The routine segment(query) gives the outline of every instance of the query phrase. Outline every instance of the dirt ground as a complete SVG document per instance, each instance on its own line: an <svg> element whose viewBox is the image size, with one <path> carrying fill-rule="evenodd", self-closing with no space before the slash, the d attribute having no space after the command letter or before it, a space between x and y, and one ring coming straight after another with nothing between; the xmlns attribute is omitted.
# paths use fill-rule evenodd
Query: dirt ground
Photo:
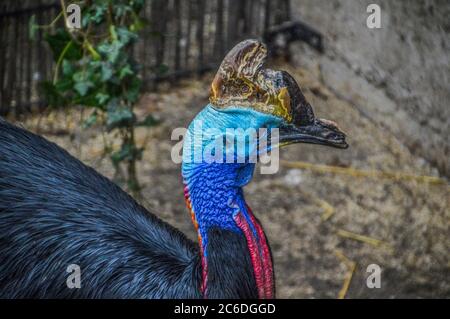
<svg viewBox="0 0 450 319"><path fill-rule="evenodd" d="M345 284L349 283L345 298L450 297L449 184L444 179L442 184L431 184L418 180L372 177L358 177L350 173L331 173L288 167L285 163L275 175L257 175L245 190L248 202L265 227L274 257L278 298L336 298L345 292ZM287 64L276 64L276 68L285 69L292 73L300 84L318 116L336 121L348 135L349 150L338 150L319 146L295 145L282 149L281 156L284 161L320 164L365 170L373 170L431 176L438 176L438 171L426 161L411 153L395 136L366 117L352 104L334 94L323 81L323 76L319 69L314 72ZM139 175L144 186L144 203L153 213L182 230L192 239L197 238L184 204L180 165L171 162L171 147L177 142L170 139L172 128L186 127L198 111L207 103L208 86L213 74L206 74L203 79L186 81L175 87L163 87L159 93L145 94L136 111L141 118L150 112L163 122L158 126L150 129L139 128L137 135L138 143L147 147L139 167ZM42 119L38 130L38 117L29 118L21 124L32 131L38 131L111 179L113 172L109 159L101 159L103 144L99 128L85 130L78 127L80 110L74 109L68 113L54 112ZM366 287L367 265L377 263L382 269L380 289L370 289Z"/></svg>

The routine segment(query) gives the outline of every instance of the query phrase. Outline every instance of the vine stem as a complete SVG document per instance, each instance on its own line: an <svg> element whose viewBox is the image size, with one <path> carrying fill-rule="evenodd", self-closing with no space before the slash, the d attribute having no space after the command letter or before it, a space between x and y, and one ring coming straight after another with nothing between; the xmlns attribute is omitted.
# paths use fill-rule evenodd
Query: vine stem
<svg viewBox="0 0 450 319"><path fill-rule="evenodd" d="M71 39L66 45L58 58L55 68L55 71L53 79L53 84L57 84L56 83L58 79L59 72L58 71L65 55L70 47L73 43Z"/></svg>
<svg viewBox="0 0 450 319"><path fill-rule="evenodd" d="M133 146L132 155L127 164L128 181L128 186L131 192L136 199L140 201L142 199L141 192L141 187L140 187L137 175L136 158L135 148L136 146L134 126L127 128L128 143Z"/></svg>

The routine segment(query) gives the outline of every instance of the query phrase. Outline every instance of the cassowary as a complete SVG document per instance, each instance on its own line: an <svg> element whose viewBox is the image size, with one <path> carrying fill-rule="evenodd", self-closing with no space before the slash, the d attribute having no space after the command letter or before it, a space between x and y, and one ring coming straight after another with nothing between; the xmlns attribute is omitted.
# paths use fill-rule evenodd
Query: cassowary
<svg viewBox="0 0 450 319"><path fill-rule="evenodd" d="M275 288L271 252L262 227L244 199L243 188L251 179L255 165L244 151L244 160L231 162L192 160L198 150L202 154L213 140L235 139L229 128L255 129L266 128L270 132L279 130L279 144L267 143L265 149L258 148L258 155L283 145L302 142L320 144L341 148L347 147L345 136L333 122L317 119L294 79L286 72L267 69L263 66L267 53L265 46L256 40L246 40L234 47L224 59L212 83L210 102L195 118L189 127L184 143L182 170L186 203L198 233L198 244L188 239L184 234L147 211L117 186L52 143L21 128L0 120L0 298L275 298ZM73 263L80 267L81 287L70 289L67 285L67 267ZM236 147L224 147L209 154L236 159ZM245 142L247 150L255 146Z"/></svg>

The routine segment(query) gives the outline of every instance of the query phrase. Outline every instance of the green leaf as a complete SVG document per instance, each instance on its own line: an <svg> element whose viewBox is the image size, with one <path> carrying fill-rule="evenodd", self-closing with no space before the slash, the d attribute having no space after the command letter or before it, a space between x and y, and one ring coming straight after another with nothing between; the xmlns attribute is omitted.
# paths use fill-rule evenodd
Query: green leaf
<svg viewBox="0 0 450 319"><path fill-rule="evenodd" d="M109 80L113 75L113 70L110 64L106 63L102 63L101 74L101 81L105 82Z"/></svg>
<svg viewBox="0 0 450 319"><path fill-rule="evenodd" d="M70 76L72 75L74 71L74 67L73 64L66 59L64 59L62 63L62 71L63 75Z"/></svg>
<svg viewBox="0 0 450 319"><path fill-rule="evenodd" d="M62 78L58 81L55 84L55 89L58 91L62 93L66 91L70 91L71 90L73 86L73 82L71 78L63 77L65 78Z"/></svg>
<svg viewBox="0 0 450 319"><path fill-rule="evenodd" d="M82 125L83 128L85 129L90 127L96 123L98 118L97 111L95 111L90 114L90 115L84 122Z"/></svg>
<svg viewBox="0 0 450 319"><path fill-rule="evenodd" d="M113 163L114 166L118 166L121 162L126 160L129 161L135 159L139 160L142 159L143 152L143 148L137 148L135 145L127 143L122 145L121 149L111 154L111 159Z"/></svg>
<svg viewBox="0 0 450 319"><path fill-rule="evenodd" d="M125 96L126 100L130 102L130 103L134 103L138 100L140 93L141 85L142 83L140 79L138 78L133 78L133 79L127 91Z"/></svg>
<svg viewBox="0 0 450 319"><path fill-rule="evenodd" d="M97 101L95 92L94 92L86 95L73 100L73 104L77 104L86 106L98 108L103 109L103 105L99 105L98 100Z"/></svg>
<svg viewBox="0 0 450 319"><path fill-rule="evenodd" d="M106 56L108 61L112 63L116 62L120 54L120 51L122 47L122 44L118 41L117 41L110 42L104 42L98 46L98 48L99 52Z"/></svg>
<svg viewBox="0 0 450 319"><path fill-rule="evenodd" d="M67 106L68 102L66 98L62 95L55 85L50 81L44 81L39 84L40 89L43 93L46 99L48 104L53 107L62 107Z"/></svg>
<svg viewBox="0 0 450 319"><path fill-rule="evenodd" d="M48 43L52 51L55 62L60 58L61 54L68 44L72 40L70 36L65 29L60 28L54 34L46 33L44 34L44 38ZM82 49L80 45L73 42L70 46L66 51L64 55L64 59L71 60L78 60L82 58Z"/></svg>
<svg viewBox="0 0 450 319"><path fill-rule="evenodd" d="M132 41L138 38L136 33L132 32L125 27L120 27L118 28L117 29L117 33L119 41L123 43L123 45L127 45L128 44Z"/></svg>
<svg viewBox="0 0 450 319"><path fill-rule="evenodd" d="M105 105L108 100L109 100L110 96L107 94L101 93L97 93L96 96L96 98L99 104L101 105Z"/></svg>
<svg viewBox="0 0 450 319"><path fill-rule="evenodd" d="M76 82L80 82L84 81L86 77L85 72L81 71L77 71L79 72L74 73L72 79Z"/></svg>
<svg viewBox="0 0 450 319"><path fill-rule="evenodd" d="M114 163L112 164L116 167L128 156L126 155L128 154L121 150L115 152L113 152L110 157L112 162Z"/></svg>
<svg viewBox="0 0 450 319"><path fill-rule="evenodd" d="M133 71L131 69L129 64L127 64L122 68L121 69L119 73L119 79L123 80L122 79L124 78L128 75L133 75Z"/></svg>
<svg viewBox="0 0 450 319"><path fill-rule="evenodd" d="M74 86L75 91L77 91L80 96L84 96L87 94L88 90L94 86L92 82L88 81L80 81L82 82L77 82Z"/></svg>
<svg viewBox="0 0 450 319"><path fill-rule="evenodd" d="M94 6L94 12L90 17L91 21L92 21L98 24L102 22L105 16L106 8L105 6L101 6L97 4L97 5Z"/></svg>
<svg viewBox="0 0 450 319"><path fill-rule="evenodd" d="M115 25L110 25L109 30L111 37L113 41L117 41L118 38L116 30Z"/></svg>
<svg viewBox="0 0 450 319"><path fill-rule="evenodd" d="M150 114L146 116L146 118L142 121L137 123L137 126L141 126L150 127L155 126L161 123L160 122L160 121L156 119Z"/></svg>
<svg viewBox="0 0 450 319"><path fill-rule="evenodd" d="M131 24L130 29L131 32L135 32L135 33L140 31L143 30L146 25L147 24L145 20L140 18L139 16L135 15L133 24Z"/></svg>
<svg viewBox="0 0 450 319"><path fill-rule="evenodd" d="M122 17L124 15L129 11L132 9L127 5L121 4L117 4L113 7L114 11L114 15L118 18Z"/></svg>
<svg viewBox="0 0 450 319"><path fill-rule="evenodd" d="M132 125L135 121L135 117L134 113L130 110L126 108L120 108L112 111L108 111L106 125L107 123L107 129L110 131L115 128L120 127L127 127Z"/></svg>

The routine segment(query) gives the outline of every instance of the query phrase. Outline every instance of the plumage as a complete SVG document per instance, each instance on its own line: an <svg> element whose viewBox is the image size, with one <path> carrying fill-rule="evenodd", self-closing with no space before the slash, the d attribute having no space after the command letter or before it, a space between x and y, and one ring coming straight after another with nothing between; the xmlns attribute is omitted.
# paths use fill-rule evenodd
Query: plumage
<svg viewBox="0 0 450 319"><path fill-rule="evenodd" d="M199 279L200 269L197 245L176 229L162 221L139 205L128 195L113 183L82 163L54 144L2 120L0 124L0 260L0 297L76 297L93 298L98 297L115 298L199 298ZM74 263L81 267L82 289L68 289L66 285L66 267Z"/></svg>

